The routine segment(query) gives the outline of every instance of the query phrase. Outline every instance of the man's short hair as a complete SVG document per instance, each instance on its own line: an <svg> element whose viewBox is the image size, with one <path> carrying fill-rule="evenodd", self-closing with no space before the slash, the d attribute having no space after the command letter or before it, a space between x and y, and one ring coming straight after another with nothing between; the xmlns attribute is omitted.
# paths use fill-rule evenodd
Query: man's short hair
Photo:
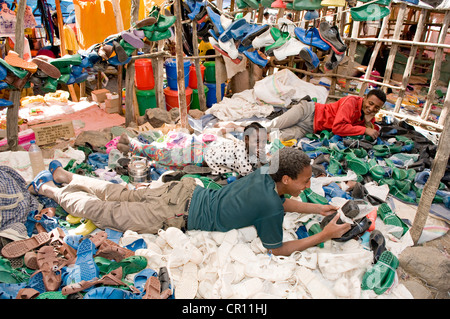
<svg viewBox="0 0 450 319"><path fill-rule="evenodd" d="M275 182L280 182L285 174L286 175L295 180L298 176L306 167L310 166L311 160L307 154L300 150L296 148L288 147L284 147L273 154L271 160L270 164L269 173L272 178Z"/></svg>
<svg viewBox="0 0 450 319"><path fill-rule="evenodd" d="M263 126L259 123L257 122L253 122L251 123L244 128L244 133L251 129L260 130L258 129L263 129L265 130L264 126Z"/></svg>
<svg viewBox="0 0 450 319"><path fill-rule="evenodd" d="M384 103L386 102L386 95L382 90L378 89L373 89L367 93L367 97L374 95Z"/></svg>

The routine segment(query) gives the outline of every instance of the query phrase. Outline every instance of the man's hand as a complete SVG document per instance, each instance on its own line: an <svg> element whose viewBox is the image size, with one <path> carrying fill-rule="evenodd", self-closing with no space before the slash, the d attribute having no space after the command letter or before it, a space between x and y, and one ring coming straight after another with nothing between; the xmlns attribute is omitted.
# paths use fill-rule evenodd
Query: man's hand
<svg viewBox="0 0 450 319"><path fill-rule="evenodd" d="M351 226L349 223L340 224L336 224L340 216L340 214L336 214L336 216L326 225L322 231L325 235L325 238L329 239L342 237L344 234L350 230Z"/></svg>
<svg viewBox="0 0 450 319"><path fill-rule="evenodd" d="M318 212L320 215L327 216L332 214L336 212L336 211L340 208L332 205L320 205L319 208L319 212Z"/></svg>
<svg viewBox="0 0 450 319"><path fill-rule="evenodd" d="M375 129L367 127L365 130L365 135L367 135L374 139L375 141L378 138L379 134L379 132Z"/></svg>

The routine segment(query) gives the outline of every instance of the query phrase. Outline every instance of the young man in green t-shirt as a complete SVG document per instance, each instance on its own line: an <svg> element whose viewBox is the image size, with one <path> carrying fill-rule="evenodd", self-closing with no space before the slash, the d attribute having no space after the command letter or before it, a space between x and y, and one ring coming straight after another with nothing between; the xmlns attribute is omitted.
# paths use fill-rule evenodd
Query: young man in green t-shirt
<svg viewBox="0 0 450 319"><path fill-rule="evenodd" d="M294 199L285 199L285 194L296 197L305 189L309 187L312 170L309 157L303 152L294 148L282 148L273 155L270 164L218 190L209 189L198 186L193 178L184 178L180 181L169 182L158 188L145 188L130 190L124 186L71 173L64 170L58 162L52 162L49 167L53 171L42 171L33 181L31 191L55 200L69 214L91 220L98 228L109 228L121 231L131 230L141 233L157 233L160 228L175 227L187 230L225 231L250 226L254 226L265 248L277 255L289 255L295 251L300 251L330 239L340 237L350 229L350 224L337 224L339 214L319 233L306 238L286 242L282 241L282 224L285 212L316 214L327 216L335 212L338 208L333 206L299 202ZM55 183L68 184L60 189Z"/></svg>

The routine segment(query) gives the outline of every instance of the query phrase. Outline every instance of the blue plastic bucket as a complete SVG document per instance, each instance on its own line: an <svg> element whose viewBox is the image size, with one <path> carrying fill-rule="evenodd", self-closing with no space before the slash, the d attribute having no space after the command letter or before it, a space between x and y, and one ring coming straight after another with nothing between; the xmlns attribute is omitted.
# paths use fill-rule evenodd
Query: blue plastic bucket
<svg viewBox="0 0 450 319"><path fill-rule="evenodd" d="M213 104L217 103L216 90L216 83L210 83L204 82L204 86L205 84L208 88L208 91L206 97L206 104L209 109ZM225 83L222 83L221 85L222 93L221 95L222 99L223 99L225 91Z"/></svg>
<svg viewBox="0 0 450 319"><path fill-rule="evenodd" d="M167 83L171 90L178 90L177 81L177 74L176 59L170 59L165 61L166 75L167 79ZM189 60L185 60L187 61L184 61L184 75L185 87L187 88L189 84L189 74L191 62Z"/></svg>

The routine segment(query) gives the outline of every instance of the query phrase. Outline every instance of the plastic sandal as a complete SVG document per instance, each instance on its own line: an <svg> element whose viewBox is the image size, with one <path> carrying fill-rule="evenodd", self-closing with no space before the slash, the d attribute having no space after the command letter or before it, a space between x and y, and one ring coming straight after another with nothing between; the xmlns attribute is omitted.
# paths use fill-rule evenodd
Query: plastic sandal
<svg viewBox="0 0 450 319"><path fill-rule="evenodd" d="M382 253L386 250L385 243L385 239L383 235L380 231L376 230L374 230L370 235L369 239L369 243L370 247L373 252L374 256L374 261L372 262L376 263L379 259Z"/></svg>
<svg viewBox="0 0 450 319"><path fill-rule="evenodd" d="M39 172L33 180L28 186L28 188L31 186L33 186L33 188L36 193L37 194L39 190L42 185L48 182L53 181L53 177L50 171L46 170Z"/></svg>
<svg viewBox="0 0 450 319"><path fill-rule="evenodd" d="M100 287L90 290L84 297L84 299L141 299L141 295L139 294L135 294L131 292L116 288L108 287Z"/></svg>
<svg viewBox="0 0 450 319"><path fill-rule="evenodd" d="M408 230L408 226L393 212L387 203L383 203L378 207L377 214L382 220L385 224L395 226L401 227L403 231L396 231L391 234L400 239L406 232Z"/></svg>
<svg viewBox="0 0 450 319"><path fill-rule="evenodd" d="M134 280L134 286L143 294L146 289L145 287L147 282L150 277L157 277L158 275L156 271L152 269L148 268L146 268L141 271L135 275Z"/></svg>
<svg viewBox="0 0 450 319"><path fill-rule="evenodd" d="M77 258L75 264L80 267L81 279L82 280L88 281L99 276L99 271L93 257L96 251L94 243L88 238L82 241L79 245L77 252Z"/></svg>
<svg viewBox="0 0 450 319"><path fill-rule="evenodd" d="M47 291L57 291L61 284L61 278L60 263L52 246L44 246L40 248L37 254L37 264L41 273L42 271L44 285Z"/></svg>
<svg viewBox="0 0 450 319"><path fill-rule="evenodd" d="M396 274L396 270L399 264L397 257L390 251L386 250L381 254L379 259L377 263L364 274L362 279L361 286L362 290L372 290L378 295L382 294L392 287Z"/></svg>
<svg viewBox="0 0 450 319"><path fill-rule="evenodd" d="M40 293L36 290L32 288L21 288L17 294L15 299L34 299L38 297Z"/></svg>
<svg viewBox="0 0 450 319"><path fill-rule="evenodd" d="M55 170L59 167L63 167L60 161L56 160L54 160L50 162L49 166L49 170L53 176ZM56 183L54 180L52 181L56 184L55 185L59 186L63 185L60 183Z"/></svg>
<svg viewBox="0 0 450 319"><path fill-rule="evenodd" d="M1 283L10 284L14 284L23 282L28 280L29 276L11 267L11 264L9 260L5 258L0 257L0 281Z"/></svg>
<svg viewBox="0 0 450 319"><path fill-rule="evenodd" d="M8 259L15 258L25 255L29 251L37 248L49 242L51 238L49 233L43 232L31 237L27 239L14 241L9 243L2 248L2 255Z"/></svg>

